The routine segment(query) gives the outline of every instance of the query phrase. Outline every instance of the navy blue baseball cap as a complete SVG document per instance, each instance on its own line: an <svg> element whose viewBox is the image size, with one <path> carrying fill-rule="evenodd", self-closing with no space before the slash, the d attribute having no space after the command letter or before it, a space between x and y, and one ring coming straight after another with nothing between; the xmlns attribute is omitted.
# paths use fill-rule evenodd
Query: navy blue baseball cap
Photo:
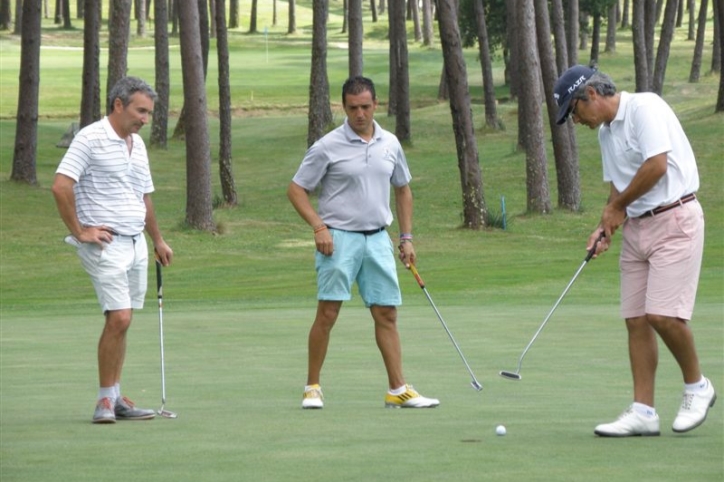
<svg viewBox="0 0 724 482"><path fill-rule="evenodd" d="M570 113L570 105L574 94L582 84L590 78L597 71L590 67L582 65L576 65L565 71L556 82L554 88L554 97L558 106L558 110L556 122L559 125L563 124L567 119Z"/></svg>

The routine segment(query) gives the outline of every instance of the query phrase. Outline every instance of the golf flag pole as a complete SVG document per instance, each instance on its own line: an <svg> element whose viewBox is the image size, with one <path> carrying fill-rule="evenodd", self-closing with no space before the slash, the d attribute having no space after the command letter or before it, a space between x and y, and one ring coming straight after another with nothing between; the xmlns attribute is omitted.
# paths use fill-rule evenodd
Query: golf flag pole
<svg viewBox="0 0 724 482"><path fill-rule="evenodd" d="M479 391L483 389L482 385L478 381L475 376L466 359L456 341L444 320L432 299L421 277L414 264L410 262L409 267L418 284L425 294L448 336L453 344L466 367L472 379L471 384L472 387Z"/></svg>

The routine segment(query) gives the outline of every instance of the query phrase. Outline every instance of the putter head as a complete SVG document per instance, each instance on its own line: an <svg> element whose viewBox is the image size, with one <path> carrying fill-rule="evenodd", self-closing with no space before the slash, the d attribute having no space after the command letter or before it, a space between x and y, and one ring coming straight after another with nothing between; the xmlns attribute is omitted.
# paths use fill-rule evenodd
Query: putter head
<svg viewBox="0 0 724 482"><path fill-rule="evenodd" d="M158 410L156 413L162 417L166 418L175 419L179 417L176 413L166 410L162 408L163 409Z"/></svg>
<svg viewBox="0 0 724 482"><path fill-rule="evenodd" d="M522 378L520 374L512 372L506 371L500 371L498 374L504 378L511 380L519 380Z"/></svg>
<svg viewBox="0 0 724 482"><path fill-rule="evenodd" d="M473 380L471 383L471 386L478 391L480 391L484 388L483 387L477 380Z"/></svg>

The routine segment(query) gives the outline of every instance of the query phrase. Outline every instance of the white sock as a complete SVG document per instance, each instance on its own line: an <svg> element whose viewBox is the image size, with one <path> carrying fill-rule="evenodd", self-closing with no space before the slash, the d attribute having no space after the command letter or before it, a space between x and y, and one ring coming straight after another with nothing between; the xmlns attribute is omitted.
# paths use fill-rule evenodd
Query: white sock
<svg viewBox="0 0 724 482"><path fill-rule="evenodd" d="M98 396L98 400L100 400L104 398L110 398L113 404L114 402L115 404L116 396L115 387L100 387L99 389Z"/></svg>
<svg viewBox="0 0 724 482"><path fill-rule="evenodd" d="M701 380L695 383L691 384L685 384L685 391L695 393L704 391L708 387L708 383L706 378L702 376Z"/></svg>
<svg viewBox="0 0 724 482"><path fill-rule="evenodd" d="M312 385L305 385L305 392L314 389L321 389L320 385L318 384L314 384Z"/></svg>
<svg viewBox="0 0 724 482"><path fill-rule="evenodd" d="M407 390L407 386L405 385L402 386L396 389L390 389L389 392L392 395L397 396L402 394Z"/></svg>
<svg viewBox="0 0 724 482"><path fill-rule="evenodd" d="M656 412L655 408L649 406L638 402L634 402L633 407L634 411L643 416L648 418L652 418L656 416Z"/></svg>
<svg viewBox="0 0 724 482"><path fill-rule="evenodd" d="M121 396L121 394L120 383L116 383L114 386L115 394L116 398L120 398Z"/></svg>

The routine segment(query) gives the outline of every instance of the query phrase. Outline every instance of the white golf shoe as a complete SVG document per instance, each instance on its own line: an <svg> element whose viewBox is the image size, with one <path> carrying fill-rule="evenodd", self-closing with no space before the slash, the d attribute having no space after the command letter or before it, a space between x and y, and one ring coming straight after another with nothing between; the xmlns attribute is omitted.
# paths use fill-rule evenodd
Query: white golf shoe
<svg viewBox="0 0 724 482"><path fill-rule="evenodd" d="M421 395L416 391L412 385L406 385L406 391L399 395L393 395L388 392L385 398L385 406L388 408L432 408L437 407L440 403L438 399L428 398Z"/></svg>
<svg viewBox="0 0 724 482"><path fill-rule="evenodd" d="M658 414L651 417L645 417L637 412L630 405L619 417L616 421L611 423L597 425L594 431L595 434L604 437L618 437L641 436L656 436L660 435Z"/></svg>
<svg viewBox="0 0 724 482"><path fill-rule="evenodd" d="M709 408L713 406L716 400L716 394L710 380L706 379L707 383L707 388L702 392L693 393L685 391L683 394L683 398L681 406L672 427L674 432L682 433L693 429L699 426L705 421Z"/></svg>
<svg viewBox="0 0 724 482"><path fill-rule="evenodd" d="M324 404L322 391L320 385L316 384L315 385L311 385L305 388L303 395L302 408L305 409L322 409Z"/></svg>

